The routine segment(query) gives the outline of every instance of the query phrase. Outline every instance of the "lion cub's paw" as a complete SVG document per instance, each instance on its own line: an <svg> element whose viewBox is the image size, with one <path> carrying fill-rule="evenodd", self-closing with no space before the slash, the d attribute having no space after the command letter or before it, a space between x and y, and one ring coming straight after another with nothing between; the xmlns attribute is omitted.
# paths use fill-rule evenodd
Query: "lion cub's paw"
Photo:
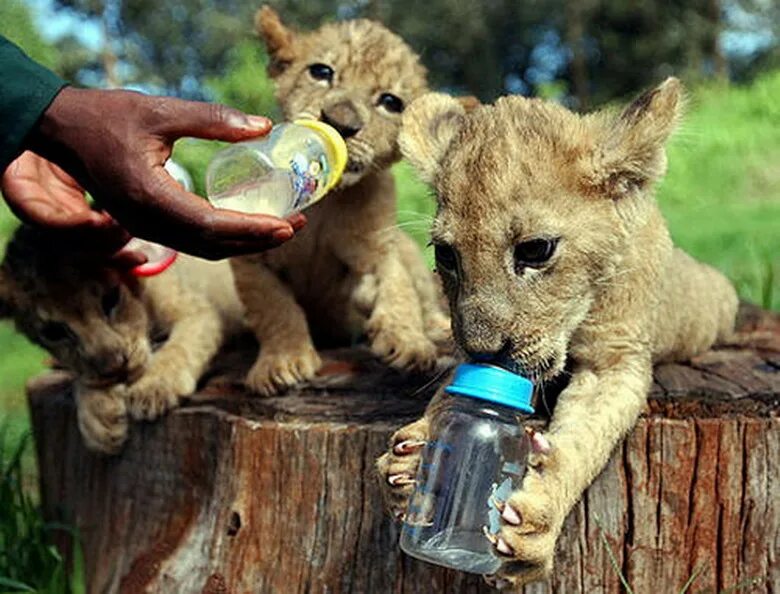
<svg viewBox="0 0 780 594"><path fill-rule="evenodd" d="M425 323L425 334L429 339L438 345L449 345L453 340L451 328L451 323L449 317L440 313L436 313L426 318Z"/></svg>
<svg viewBox="0 0 780 594"><path fill-rule="evenodd" d="M106 390L93 389L79 387L76 393L78 425L86 446L91 450L107 454L114 454L119 451L127 438L128 432L128 421L125 400L121 390L117 388Z"/></svg>
<svg viewBox="0 0 780 594"><path fill-rule="evenodd" d="M421 331L416 332L398 325L391 325L369 324L368 333L372 352L386 363L396 369L416 371L429 371L435 367L437 358L437 349L433 342L426 337Z"/></svg>
<svg viewBox="0 0 780 594"><path fill-rule="evenodd" d="M323 364L315 348L308 346L299 352L287 353L264 353L261 348L261 354L247 375L245 382L249 389L263 396L272 396L280 394L296 384L312 379Z"/></svg>
<svg viewBox="0 0 780 594"><path fill-rule="evenodd" d="M168 370L164 373L147 373L126 389L127 408L132 418L136 420L154 420L178 405L180 397L192 394L196 388L197 381L189 371L181 369L179 370Z"/></svg>
<svg viewBox="0 0 780 594"><path fill-rule="evenodd" d="M497 502L501 511L501 529L497 535L488 535L498 555L506 560L496 575L485 577L488 582L497 587L517 587L547 578L552 570L556 542L566 515L565 505L560 494L565 491L558 475L558 450L540 433L529 431L532 442L532 451L528 461L528 471L523 480L521 489L512 493L507 502Z"/></svg>
<svg viewBox="0 0 780 594"><path fill-rule="evenodd" d="M391 438L391 448L377 460L376 466L379 473L384 497L388 507L396 519L402 519L405 513L409 499L415 487L415 479L420 461L422 448L427 443L429 431L428 421L423 418L398 430Z"/></svg>

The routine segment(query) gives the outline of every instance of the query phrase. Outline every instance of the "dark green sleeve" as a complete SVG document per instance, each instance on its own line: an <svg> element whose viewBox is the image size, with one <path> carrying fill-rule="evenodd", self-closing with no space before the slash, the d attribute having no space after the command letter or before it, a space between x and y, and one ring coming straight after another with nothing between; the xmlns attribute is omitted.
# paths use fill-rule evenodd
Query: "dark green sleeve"
<svg viewBox="0 0 780 594"><path fill-rule="evenodd" d="M36 63L24 54L21 49L0 35L0 175L9 163L21 153L24 141L28 134L59 91L67 83L52 72Z"/></svg>

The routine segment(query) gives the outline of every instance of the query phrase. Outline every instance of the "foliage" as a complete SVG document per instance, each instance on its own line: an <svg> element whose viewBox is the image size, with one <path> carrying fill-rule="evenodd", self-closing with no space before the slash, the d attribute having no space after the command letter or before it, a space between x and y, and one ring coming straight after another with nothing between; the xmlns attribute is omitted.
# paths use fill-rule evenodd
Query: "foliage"
<svg viewBox="0 0 780 594"><path fill-rule="evenodd" d="M690 113L668 150L669 171L658 192L658 198L676 243L694 256L718 267L731 278L743 298L776 310L780 308L780 234L776 231L780 217L780 127L767 124L780 121L780 70L762 77L750 86L727 89L718 86L697 88L692 95Z"/></svg>
<svg viewBox="0 0 780 594"><path fill-rule="evenodd" d="M48 67L53 69L58 66L57 51L44 41L35 27L32 17L28 9L21 0L3 0L0 4L0 35L4 36L22 48L31 58Z"/></svg>
<svg viewBox="0 0 780 594"><path fill-rule="evenodd" d="M222 74L206 78L205 83L215 100L250 113L262 114L277 120L280 114L274 98L274 86L266 71L268 63L268 57L263 47L255 40L243 40L228 52L226 69Z"/></svg>
<svg viewBox="0 0 780 594"><path fill-rule="evenodd" d="M543 85L556 82L565 89L568 103L583 108L634 92L674 73L691 82L714 77L746 78L773 64L779 56L777 4L763 0L653 0L645 2L618 0L536 0L529 2L498 0L483 3L434 0L422 3L411 0L271 0L286 22L306 30L329 20L360 17L381 20L421 53L433 86L490 100L503 93L536 94ZM252 15L261 3L256 0L180 0L171 3L148 0L54 0L56 4L101 22L109 37L104 49L123 65L107 78L118 75L122 84L139 84L153 90L196 98L209 98L209 87L202 82L222 76L235 54L234 49L245 43L252 44ZM725 35L743 40L740 47L724 43Z"/></svg>
<svg viewBox="0 0 780 594"><path fill-rule="evenodd" d="M26 436L14 443L9 439L5 428L0 428L0 587L5 592L34 592L38 594L84 594L86 590L83 580L83 561L77 541L71 530L64 526L45 522L40 510L23 485L24 473L23 465L24 453L29 443ZM69 572L65 561L51 542L57 531L71 537L75 543L73 565Z"/></svg>
<svg viewBox="0 0 780 594"><path fill-rule="evenodd" d="M55 0L57 5L101 22L108 38L104 44L103 53L118 63L117 71L105 74L103 84L113 77L118 85L139 85L155 92L200 99L207 98L207 93L200 83L207 77L224 72L231 48L252 34L252 14L257 5L249 0L178 0L174 2L162 2L155 0Z"/></svg>

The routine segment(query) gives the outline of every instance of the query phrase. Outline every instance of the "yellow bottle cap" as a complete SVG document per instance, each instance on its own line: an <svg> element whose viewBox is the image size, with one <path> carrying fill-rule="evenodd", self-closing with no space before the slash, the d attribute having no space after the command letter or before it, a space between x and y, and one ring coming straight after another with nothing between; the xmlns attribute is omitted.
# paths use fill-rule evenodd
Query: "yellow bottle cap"
<svg viewBox="0 0 780 594"><path fill-rule="evenodd" d="M293 122L294 124L303 126L311 129L321 134L332 151L335 158L335 162L331 164L332 174L324 190L327 192L337 184L341 177L347 164L348 154L346 145L341 135L331 126L321 121L310 119L300 119Z"/></svg>

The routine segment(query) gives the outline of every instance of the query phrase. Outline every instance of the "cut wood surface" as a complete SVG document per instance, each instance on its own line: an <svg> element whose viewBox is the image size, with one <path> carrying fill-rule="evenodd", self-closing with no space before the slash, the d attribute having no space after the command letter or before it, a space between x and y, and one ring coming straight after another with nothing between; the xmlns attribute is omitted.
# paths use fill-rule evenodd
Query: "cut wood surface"
<svg viewBox="0 0 780 594"><path fill-rule="evenodd" d="M201 391L160 422L133 424L130 440L120 456L105 458L84 449L76 425L69 377L54 371L30 382L29 393L39 460L44 508L49 519L76 524L81 535L90 594L403 593L472 593L493 591L479 578L412 560L398 551L398 529L384 512L373 464L394 429L419 416L440 379L406 377L389 371L361 350L332 352L323 377L313 385L285 397L265 399L245 395L239 380L255 355L251 346L239 345L220 357ZM742 343L707 352L689 363L658 365L648 410L568 518L558 548L556 569L550 582L527 587L524 591L565 593L622 592L621 572L636 594L678 592L692 579L691 592L780 592L780 319L752 307L742 310Z"/></svg>

